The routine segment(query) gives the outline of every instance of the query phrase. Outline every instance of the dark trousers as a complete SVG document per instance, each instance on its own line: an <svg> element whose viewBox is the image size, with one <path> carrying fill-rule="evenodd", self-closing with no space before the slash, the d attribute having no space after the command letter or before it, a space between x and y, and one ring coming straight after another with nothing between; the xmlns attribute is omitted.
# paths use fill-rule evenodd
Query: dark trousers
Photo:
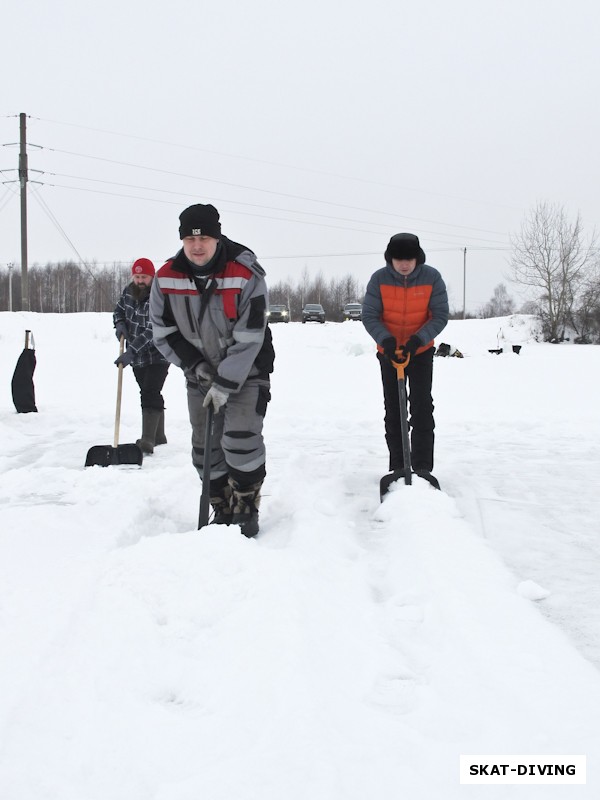
<svg viewBox="0 0 600 800"><path fill-rule="evenodd" d="M151 409L164 410L164 400L161 392L166 379L170 363L158 363L133 368L134 375L140 389L141 405L142 409Z"/></svg>
<svg viewBox="0 0 600 800"><path fill-rule="evenodd" d="M413 470L423 470L431 472L433 468L434 434L433 401L431 392L434 348L432 347L426 351L413 357L405 371L405 376L410 413L410 439L411 463ZM397 372L388 359L379 354L384 396L385 418L385 436L389 452L389 467L391 471L403 468L402 436Z"/></svg>

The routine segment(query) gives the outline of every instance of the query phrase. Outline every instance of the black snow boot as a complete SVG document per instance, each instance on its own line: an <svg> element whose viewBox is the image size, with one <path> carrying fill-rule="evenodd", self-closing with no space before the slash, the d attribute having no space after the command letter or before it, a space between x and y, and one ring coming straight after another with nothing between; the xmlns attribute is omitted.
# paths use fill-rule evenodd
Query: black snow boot
<svg viewBox="0 0 600 800"><path fill-rule="evenodd" d="M212 520L212 524L219 524L230 525L232 521L232 496L233 492L232 488L229 484L227 475L210 482L210 502L214 511L214 516Z"/></svg>
<svg viewBox="0 0 600 800"><path fill-rule="evenodd" d="M147 408L142 408L142 435L140 439L136 440L136 443L141 449L144 454L153 454L154 448L156 441L156 432L161 412L159 409Z"/></svg>
<svg viewBox="0 0 600 800"><path fill-rule="evenodd" d="M260 502L260 492L263 481L244 487L234 480L230 478L229 482L233 491L232 502L232 524L239 524L243 535L249 538L254 537L259 532L258 515L258 509Z"/></svg>
<svg viewBox="0 0 600 800"><path fill-rule="evenodd" d="M431 474L431 472L425 469L415 469L414 474L422 478L430 483L434 488L439 490L440 486L439 482L436 477Z"/></svg>
<svg viewBox="0 0 600 800"><path fill-rule="evenodd" d="M157 426L155 440L155 446L165 444L167 443L167 439L165 433L164 421L165 422L164 408L160 413Z"/></svg>

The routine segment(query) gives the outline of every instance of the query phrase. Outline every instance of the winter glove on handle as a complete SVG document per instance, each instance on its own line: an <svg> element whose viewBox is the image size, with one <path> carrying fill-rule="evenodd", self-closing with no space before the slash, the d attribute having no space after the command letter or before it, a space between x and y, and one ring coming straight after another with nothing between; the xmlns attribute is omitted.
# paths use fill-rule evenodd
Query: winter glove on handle
<svg viewBox="0 0 600 800"><path fill-rule="evenodd" d="M211 384L215 376L215 372L206 362L202 361L197 364L194 368L194 373L198 381L205 383Z"/></svg>
<svg viewBox="0 0 600 800"><path fill-rule="evenodd" d="M417 350L422 344L420 340L416 335L411 335L405 344L401 345L399 349L401 350L404 357L410 356L410 358L414 357Z"/></svg>
<svg viewBox="0 0 600 800"><path fill-rule="evenodd" d="M396 341L395 337L391 336L384 339L381 344L383 351L385 357L393 361L396 357Z"/></svg>
<svg viewBox="0 0 600 800"><path fill-rule="evenodd" d="M118 366L122 365L124 367L128 366L132 362L134 355L133 351L130 349L128 349L115 360L115 365Z"/></svg>
<svg viewBox="0 0 600 800"><path fill-rule="evenodd" d="M206 408L212 403L214 410L215 414L219 412L220 408L226 404L229 396L229 393L213 384L209 389L203 403L203 407Z"/></svg>
<svg viewBox="0 0 600 800"><path fill-rule="evenodd" d="M128 338L128 332L126 324L124 321L118 321L115 325L115 332L116 338L120 341L121 337L124 337L127 342Z"/></svg>

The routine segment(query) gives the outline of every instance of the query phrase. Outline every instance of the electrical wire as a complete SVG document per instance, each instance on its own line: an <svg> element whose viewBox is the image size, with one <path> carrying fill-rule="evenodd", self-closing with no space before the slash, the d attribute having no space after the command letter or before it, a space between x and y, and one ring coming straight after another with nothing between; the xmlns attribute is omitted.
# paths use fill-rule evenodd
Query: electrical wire
<svg viewBox="0 0 600 800"><path fill-rule="evenodd" d="M277 207L213 197L213 202L221 202L249 207L305 216L310 216L342 222L361 223L360 220L321 214L309 211ZM62 177L74 180L81 180L127 188L138 189L142 191L149 191L179 196L195 197L196 195L168 190L122 183L100 179L86 178L60 173L52 173L48 172L44 174L58 177ZM437 235L464 240L463 234L442 233L423 230L422 233ZM392 228L390 224L375 222L368 222L369 225L388 230ZM69 187L59 184L47 184L63 188L69 188L93 192L94 190L83 187ZM487 238L470 236L472 240L482 241L499 244ZM281 217L265 217L280 221ZM302 222L302 220L283 220L285 221ZM125 195L115 194L115 196L127 196ZM313 222L312 224L319 225L320 223ZM354 226L351 230L357 230ZM139 199L149 199L147 198L135 198Z"/></svg>
<svg viewBox="0 0 600 800"><path fill-rule="evenodd" d="M223 157L294 170L306 173L314 174L394 189L405 192L418 192L423 194L466 202L489 205L502 208L514 208L514 207L490 201L476 200L443 193L434 192L420 188L411 188L385 182L345 175L333 172L252 157L212 150L194 145L189 145L145 137L132 134L106 130L77 124L34 117L30 117L36 120L90 131L140 141L215 155Z"/></svg>
<svg viewBox="0 0 600 800"><path fill-rule="evenodd" d="M40 148L52 152L109 163L119 166L145 170L156 173L191 180L198 180L238 189L269 194L287 198L352 210L372 214L399 217L409 220L459 229L469 230L500 235L505 235L498 231L492 231L485 229L477 229L470 226L457 225L440 221L432 220L391 212L369 209L362 207L339 203L293 194L209 178L202 176L195 176L163 169L152 167L86 154L39 145Z"/></svg>

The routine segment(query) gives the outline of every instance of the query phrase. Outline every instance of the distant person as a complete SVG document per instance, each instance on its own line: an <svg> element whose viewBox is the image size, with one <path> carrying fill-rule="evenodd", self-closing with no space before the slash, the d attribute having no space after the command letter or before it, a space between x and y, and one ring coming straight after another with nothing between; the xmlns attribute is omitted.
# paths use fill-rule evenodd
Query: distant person
<svg viewBox="0 0 600 800"><path fill-rule="evenodd" d="M404 470L404 463L397 373L391 361L411 357L405 372L410 409L410 441L411 464L414 472L439 487L432 473L434 461L434 425L432 392L433 340L447 325L449 311L446 287L439 271L426 264L426 256L416 235L408 233L398 233L391 238L384 255L386 266L374 272L369 281L362 309L362 321L367 331L376 342L383 386L385 414L385 435L389 453L389 469L393 472Z"/></svg>
<svg viewBox="0 0 600 800"><path fill-rule="evenodd" d="M268 294L263 270L252 251L222 235L218 210L212 205L195 204L185 209L180 216L179 236L183 247L158 271L151 295L151 316L156 346L170 362L182 368L186 378L189 414L192 427L192 461L201 477L205 458L210 458L210 501L214 511L214 524L240 524L242 534L250 538L259 532L258 516L261 488L266 473L263 422L270 396L270 374L273 370L274 352L267 322ZM212 453L204 454L205 427L208 405L214 408Z"/></svg>
<svg viewBox="0 0 600 800"><path fill-rule="evenodd" d="M142 436L136 442L145 454L152 454L155 446L167 443L165 432L164 405L162 391L170 365L154 345L149 306L150 292L155 273L154 264L147 258L138 258L132 266L132 280L124 289L114 310L113 319L116 336L120 340L123 335L128 346L125 352L116 359L115 364L124 366L131 365L140 390L142 414Z"/></svg>

